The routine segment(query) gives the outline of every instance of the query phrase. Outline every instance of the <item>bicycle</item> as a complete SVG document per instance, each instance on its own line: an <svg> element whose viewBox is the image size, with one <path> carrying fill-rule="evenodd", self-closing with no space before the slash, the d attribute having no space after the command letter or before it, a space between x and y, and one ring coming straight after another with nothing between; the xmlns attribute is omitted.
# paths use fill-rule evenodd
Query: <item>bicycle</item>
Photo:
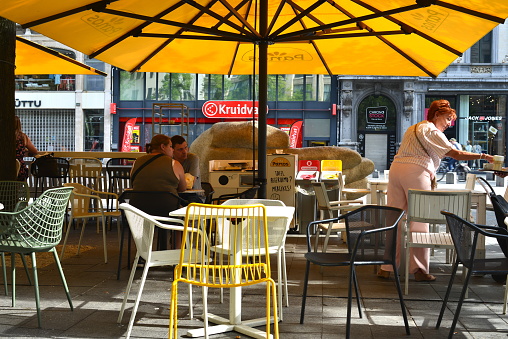
<svg viewBox="0 0 508 339"><path fill-rule="evenodd" d="M442 159L438 168L436 172L436 178L437 182L441 181L449 171L450 171L448 166L449 166L448 160L444 159Z"/></svg>

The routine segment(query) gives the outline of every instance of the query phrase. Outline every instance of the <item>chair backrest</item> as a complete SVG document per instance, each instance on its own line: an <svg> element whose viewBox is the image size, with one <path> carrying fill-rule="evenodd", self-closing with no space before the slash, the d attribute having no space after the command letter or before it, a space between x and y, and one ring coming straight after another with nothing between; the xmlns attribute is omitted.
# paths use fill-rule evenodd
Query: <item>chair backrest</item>
<svg viewBox="0 0 508 339"><path fill-rule="evenodd" d="M439 212L444 209L445 209L464 218L468 218L470 213L471 201L471 192L467 190L457 190L443 191L439 190L433 191L410 189L408 195L408 207L407 214L408 222L411 221L423 222L437 224L442 224L446 223L444 216Z"/></svg>
<svg viewBox="0 0 508 339"><path fill-rule="evenodd" d="M130 174L135 158L112 158L107 161L106 166L106 172L109 179L108 188L108 192L113 192L119 194L125 189L131 187L130 182Z"/></svg>
<svg viewBox="0 0 508 339"><path fill-rule="evenodd" d="M187 202L171 192L163 191L136 191L128 189L123 191L119 198L119 202L123 203L126 202L147 214L157 216L168 217L169 213L170 212L175 210L186 204Z"/></svg>
<svg viewBox="0 0 508 339"><path fill-rule="evenodd" d="M44 250L54 247L61 241L63 224L67 206L72 190L70 187L62 187L47 190L30 205L19 211L11 213L4 213L0 212L0 250L17 252L19 249Z"/></svg>
<svg viewBox="0 0 508 339"><path fill-rule="evenodd" d="M37 178L59 178L64 179L68 178L69 172L69 162L66 158L52 157L41 157L36 159L31 165L30 169L33 176Z"/></svg>
<svg viewBox="0 0 508 339"><path fill-rule="evenodd" d="M331 207L325 186L323 182L312 182L318 207L318 209L323 210L330 210Z"/></svg>
<svg viewBox="0 0 508 339"><path fill-rule="evenodd" d="M404 213L402 209L387 206L367 205L346 214L340 217L346 225L346 229L348 248L354 259L357 262L361 261L369 264L394 263L395 259L397 239L397 231L398 225Z"/></svg>
<svg viewBox="0 0 508 339"><path fill-rule="evenodd" d="M92 189L81 184L77 183L65 183L63 187L72 187L73 189L70 201L72 209L72 214L75 216L86 215L92 213L98 212L99 206L94 206L90 200L94 199L89 196L95 195Z"/></svg>
<svg viewBox="0 0 508 339"><path fill-rule="evenodd" d="M238 198L241 199L250 199L255 198L256 194L260 187L258 186L254 186L250 188L240 193L239 192Z"/></svg>
<svg viewBox="0 0 508 339"><path fill-rule="evenodd" d="M102 190L102 163L99 159L95 158L71 158L69 161L69 177L72 182L76 182L96 190Z"/></svg>
<svg viewBox="0 0 508 339"><path fill-rule="evenodd" d="M265 199L230 199L222 203L222 205L247 205L258 204L262 204L266 206L286 206L283 202L279 200Z"/></svg>
<svg viewBox="0 0 508 339"><path fill-rule="evenodd" d="M265 255L268 251L268 245L266 241L268 234L266 211L263 205L228 206L218 205L196 204L192 203L187 208L182 245L189 250L190 255L185 256L182 250L178 272L180 276L176 278L208 286L221 287L239 286L265 280L271 276L269 255ZM181 276L183 268L187 268L185 277ZM205 261L201 258L210 258Z"/></svg>
<svg viewBox="0 0 508 339"><path fill-rule="evenodd" d="M17 211L24 208L28 205L30 198L29 186L26 182L16 181L0 181L0 203L2 203L4 207L2 211L7 212L12 212Z"/></svg>
<svg viewBox="0 0 508 339"><path fill-rule="evenodd" d="M205 200L204 203L206 204L210 204L212 203L213 195L215 192L212 186L209 182L201 182L201 186L204 191L205 196Z"/></svg>
<svg viewBox="0 0 508 339"><path fill-rule="evenodd" d="M479 229L474 225L463 219L453 213L443 210L442 213L446 220L449 231L452 237L458 260L460 262L469 269L472 267L472 261L476 253L476 246L479 233Z"/></svg>
<svg viewBox="0 0 508 339"><path fill-rule="evenodd" d="M476 182L476 174L471 173L467 173L466 178L465 189L472 190L474 190Z"/></svg>
<svg viewBox="0 0 508 339"><path fill-rule="evenodd" d="M123 202L120 207L125 214L133 238L138 252L143 259L148 260L150 255L151 255L154 235L154 230L156 225L162 225L151 215L147 214L131 205ZM183 231L183 226L171 225L164 224L164 228L177 231ZM183 219L167 218L173 223L179 224L183 225Z"/></svg>
<svg viewBox="0 0 508 339"><path fill-rule="evenodd" d="M279 217L281 218L272 218L269 220L268 231L268 243L269 247L276 247L278 248L284 245L285 239L291 223L291 219L287 218ZM230 206L237 205L252 205L261 204L265 206L286 206L283 202L279 200L263 199L232 199L225 201L222 205Z"/></svg>

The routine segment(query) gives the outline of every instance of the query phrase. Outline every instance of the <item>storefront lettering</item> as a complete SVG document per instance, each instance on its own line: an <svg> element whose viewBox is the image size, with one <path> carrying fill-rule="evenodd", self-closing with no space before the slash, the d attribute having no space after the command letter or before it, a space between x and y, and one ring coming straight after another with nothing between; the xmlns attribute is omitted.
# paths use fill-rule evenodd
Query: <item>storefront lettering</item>
<svg viewBox="0 0 508 339"><path fill-rule="evenodd" d="M20 107L24 107L22 108L29 107L41 107L41 100L23 100L15 99L15 107L19 108Z"/></svg>
<svg viewBox="0 0 508 339"><path fill-rule="evenodd" d="M501 116L468 116L467 119L473 121L499 121L503 119L503 117Z"/></svg>

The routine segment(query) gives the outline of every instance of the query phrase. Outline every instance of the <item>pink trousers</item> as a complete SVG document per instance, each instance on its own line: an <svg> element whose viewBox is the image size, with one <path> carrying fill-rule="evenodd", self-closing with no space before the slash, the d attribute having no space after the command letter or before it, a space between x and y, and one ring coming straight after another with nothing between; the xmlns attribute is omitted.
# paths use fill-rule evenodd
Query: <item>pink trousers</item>
<svg viewBox="0 0 508 339"><path fill-rule="evenodd" d="M393 163L390 168L389 181L387 191L387 205L400 208L407 211L408 203L408 189L414 189L431 190L431 177L435 176L420 166L412 164L407 164ZM410 248L409 269L409 273L414 273L419 269L428 274L429 272L429 266L430 248ZM396 258L396 265L400 266L400 257L401 251L406 251L402 246L402 237L405 224L405 217L399 224L398 232ZM411 231L418 232L429 232L429 223L411 222L410 227ZM382 269L388 271L392 271L392 266L383 265Z"/></svg>

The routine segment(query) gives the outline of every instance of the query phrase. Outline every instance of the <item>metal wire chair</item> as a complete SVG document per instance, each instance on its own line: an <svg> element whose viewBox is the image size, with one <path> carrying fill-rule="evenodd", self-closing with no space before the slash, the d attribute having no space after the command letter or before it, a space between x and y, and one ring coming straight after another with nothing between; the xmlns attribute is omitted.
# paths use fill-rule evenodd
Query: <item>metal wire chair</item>
<svg viewBox="0 0 508 339"><path fill-rule="evenodd" d="M30 255L32 262L38 324L41 328L41 321L37 266L35 253L40 252L52 252L58 269L71 310L73 309L72 301L69 292L68 288L55 247L61 240L65 214L72 188L62 187L47 190L29 206L17 212L0 212L0 251ZM12 255L12 306L15 307L15 276L16 265L14 257Z"/></svg>

